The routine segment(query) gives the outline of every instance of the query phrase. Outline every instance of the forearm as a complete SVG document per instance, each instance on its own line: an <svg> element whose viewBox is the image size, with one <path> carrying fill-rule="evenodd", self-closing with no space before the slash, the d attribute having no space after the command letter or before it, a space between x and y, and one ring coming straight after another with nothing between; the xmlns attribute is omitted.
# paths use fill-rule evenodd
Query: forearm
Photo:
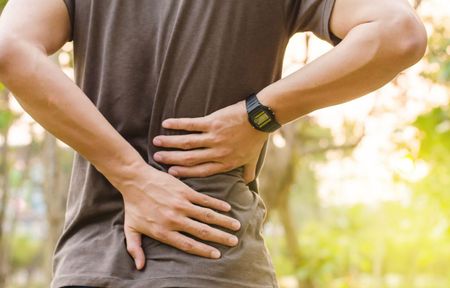
<svg viewBox="0 0 450 288"><path fill-rule="evenodd" d="M342 103L364 95L382 86L391 80L401 71L419 60L424 53L426 41L426 34L420 26L412 28L407 26L410 32L417 28L417 33L412 37L408 38L395 31L395 25L381 24L376 21L359 25L350 31L340 44L292 74L268 86L257 94L262 103L271 107L274 111L279 122L284 124L320 108Z"/></svg>
<svg viewBox="0 0 450 288"><path fill-rule="evenodd" d="M82 155L107 177L126 177L125 169L129 169L138 163L145 162L134 148L115 130L84 93L62 72L60 68L51 61L44 52L36 46L16 40L14 47L8 47L0 58L0 79L13 94L22 107L41 125L53 135L67 144Z"/></svg>

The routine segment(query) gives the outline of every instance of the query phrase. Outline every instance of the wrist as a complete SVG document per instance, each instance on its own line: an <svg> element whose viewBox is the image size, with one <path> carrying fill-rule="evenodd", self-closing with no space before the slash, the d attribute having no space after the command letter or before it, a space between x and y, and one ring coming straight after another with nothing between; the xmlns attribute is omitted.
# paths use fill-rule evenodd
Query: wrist
<svg viewBox="0 0 450 288"><path fill-rule="evenodd" d="M252 93L245 99L246 109L248 116L248 121L254 129L258 130L262 132L269 133L274 132L280 128L281 128L281 124L277 120L277 118L274 112L269 105L265 105L259 101L258 93Z"/></svg>
<svg viewBox="0 0 450 288"><path fill-rule="evenodd" d="M106 165L94 165L99 172L100 172L109 180L111 184L117 188L121 187L126 186L129 181L136 179L139 174L146 169L156 169L150 166L140 155L136 150L134 150L115 159L110 159ZM124 193L120 189L119 192Z"/></svg>
<svg viewBox="0 0 450 288"><path fill-rule="evenodd" d="M276 116L277 121L280 125L284 125L285 123L283 120L283 116L276 102L276 96L278 92L276 90L272 89L272 85L269 85L261 90L257 93L257 97L261 104L269 107L273 111Z"/></svg>

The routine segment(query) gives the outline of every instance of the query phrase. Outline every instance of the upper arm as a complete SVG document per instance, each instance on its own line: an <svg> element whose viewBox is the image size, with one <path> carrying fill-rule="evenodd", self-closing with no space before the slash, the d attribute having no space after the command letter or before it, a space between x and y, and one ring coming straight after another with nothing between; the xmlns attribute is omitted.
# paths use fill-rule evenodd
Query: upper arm
<svg viewBox="0 0 450 288"><path fill-rule="evenodd" d="M420 20L415 11L407 0L334 0L335 4L330 19L330 31L340 38L344 38L350 30L360 24L377 21L386 26L393 25L388 27L395 33L403 34L406 32L417 31L423 28Z"/></svg>
<svg viewBox="0 0 450 288"><path fill-rule="evenodd" d="M43 50L46 54L50 55L54 53L59 49L70 39L71 25L67 7L62 0L9 0L0 18L0 42L3 47L9 43L19 41L29 44L35 45Z"/></svg>

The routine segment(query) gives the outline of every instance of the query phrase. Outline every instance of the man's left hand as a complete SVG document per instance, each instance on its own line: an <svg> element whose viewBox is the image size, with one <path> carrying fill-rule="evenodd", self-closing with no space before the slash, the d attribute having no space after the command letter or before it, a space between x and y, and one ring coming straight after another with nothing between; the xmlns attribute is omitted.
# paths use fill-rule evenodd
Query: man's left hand
<svg viewBox="0 0 450 288"><path fill-rule="evenodd" d="M255 129L249 122L246 110L245 101L239 101L238 103L228 106L203 117L189 118L170 118L163 121L162 126L168 129L185 130L195 132L191 134L181 135L158 135L152 140L155 146L164 147L179 148L184 151L158 151L152 156L156 161L172 165L168 171L171 175L178 177L204 177L244 166L243 178L247 184L255 179L255 174L258 157L265 142L270 134Z"/></svg>

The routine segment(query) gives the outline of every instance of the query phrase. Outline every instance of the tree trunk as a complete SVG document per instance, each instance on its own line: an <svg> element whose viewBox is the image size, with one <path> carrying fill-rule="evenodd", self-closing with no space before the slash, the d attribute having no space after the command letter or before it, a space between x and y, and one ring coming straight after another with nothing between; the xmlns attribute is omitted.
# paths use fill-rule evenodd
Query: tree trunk
<svg viewBox="0 0 450 288"><path fill-rule="evenodd" d="M2 132L4 142L0 149L1 158L0 167L0 185L1 189L0 194L0 287L4 287L6 286L8 271L9 270L8 263L8 256L7 241L5 235L5 230L6 212L8 204L9 196L9 183L8 178L9 174L8 161L8 138L9 126L6 126ZM8 94L6 90L0 92L1 96L0 103L1 106L8 107Z"/></svg>
<svg viewBox="0 0 450 288"><path fill-rule="evenodd" d="M43 160L45 169L44 174L43 192L45 201L47 208L48 240L45 243L45 265L48 281L50 281L52 273L52 261L53 251L63 226L65 210L66 194L67 187L65 186L64 175L61 171L61 164L59 160L58 153L57 139L49 133L45 132L42 149L43 151Z"/></svg>

